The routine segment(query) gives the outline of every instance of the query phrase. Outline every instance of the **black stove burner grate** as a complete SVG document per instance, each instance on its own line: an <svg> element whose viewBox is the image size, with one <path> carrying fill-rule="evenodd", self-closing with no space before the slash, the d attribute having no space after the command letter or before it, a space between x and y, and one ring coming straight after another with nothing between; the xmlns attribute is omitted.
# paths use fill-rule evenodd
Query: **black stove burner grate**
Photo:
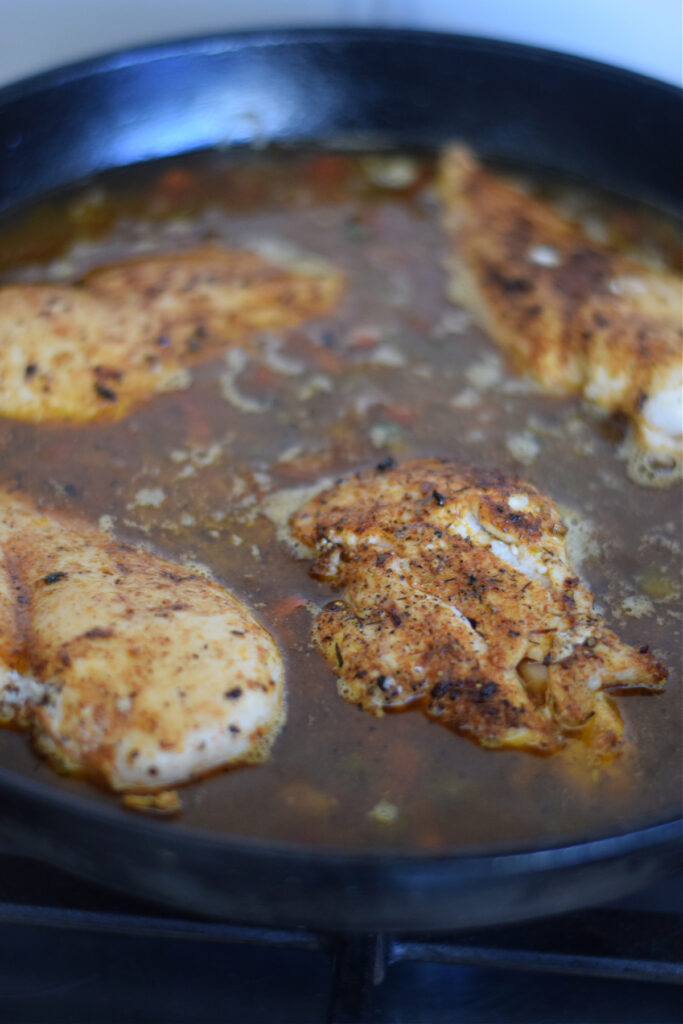
<svg viewBox="0 0 683 1024"><path fill-rule="evenodd" d="M678 1022L683 1016L683 917L672 886L658 899L587 910L539 921L447 935L325 935L301 929L261 928L182 916L121 896L113 895L41 865L10 856L0 857L0 939L6 952L0 960L0 1015L8 1024L150 1022L251 1023L408 1024L441 1024L553 1021L610 1023L616 1021Z"/></svg>

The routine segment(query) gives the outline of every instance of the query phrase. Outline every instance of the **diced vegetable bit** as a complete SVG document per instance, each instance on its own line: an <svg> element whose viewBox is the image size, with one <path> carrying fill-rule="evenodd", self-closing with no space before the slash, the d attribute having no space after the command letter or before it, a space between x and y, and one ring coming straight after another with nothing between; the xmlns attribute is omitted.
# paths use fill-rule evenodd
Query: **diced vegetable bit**
<svg viewBox="0 0 683 1024"><path fill-rule="evenodd" d="M439 831L433 828L428 828L420 833L418 840L419 844L422 849L438 849L443 846L443 836Z"/></svg>
<svg viewBox="0 0 683 1024"><path fill-rule="evenodd" d="M324 347L311 347L310 354L311 361L321 370L326 374L335 375L341 373L345 368L341 359L332 351L328 348Z"/></svg>
<svg viewBox="0 0 683 1024"><path fill-rule="evenodd" d="M155 816L166 817L174 816L180 813L182 809L182 803L177 790L169 790L151 794L127 794L122 797L122 804L128 809Z"/></svg>
<svg viewBox="0 0 683 1024"><path fill-rule="evenodd" d="M176 401L185 422L185 435L186 443L191 446L200 445L207 445L213 437L213 432L205 406L197 400L197 396L189 391L177 393Z"/></svg>
<svg viewBox="0 0 683 1024"><path fill-rule="evenodd" d="M651 567L640 577L640 587L647 596L653 600L665 600L676 595L676 586L674 582L666 571L660 568L655 567Z"/></svg>
<svg viewBox="0 0 683 1024"><path fill-rule="evenodd" d="M197 175L187 169L181 168L174 168L166 171L161 175L157 183L157 195L173 200L179 200L186 199L189 194L197 185Z"/></svg>
<svg viewBox="0 0 683 1024"><path fill-rule="evenodd" d="M384 799L380 799L374 807L368 812L368 816L377 823L383 825L391 825L395 823L399 816L399 811L396 805Z"/></svg>
<svg viewBox="0 0 683 1024"><path fill-rule="evenodd" d="M287 619L296 611L307 606L307 600L300 594L294 594L280 600L273 608L273 616L276 621Z"/></svg>
<svg viewBox="0 0 683 1024"><path fill-rule="evenodd" d="M388 447L396 450L402 447L405 441L405 435L403 430L396 422L379 421L370 427L369 432L370 441L374 447L379 449Z"/></svg>
<svg viewBox="0 0 683 1024"><path fill-rule="evenodd" d="M377 345L382 335L381 328L369 325L359 327L352 331L348 341L349 347L353 349L371 349Z"/></svg>
<svg viewBox="0 0 683 1024"><path fill-rule="evenodd" d="M337 797L322 791L305 782L292 782L281 789L280 793L282 801L287 807L311 816L321 816L327 814L336 807L339 801Z"/></svg>
<svg viewBox="0 0 683 1024"><path fill-rule="evenodd" d="M248 391L254 391L268 395L270 395L277 386L279 382L279 375L271 368L262 363L258 363L248 367L247 371L243 375L243 382Z"/></svg>
<svg viewBox="0 0 683 1024"><path fill-rule="evenodd" d="M409 188L417 181L420 168L416 161L407 156L391 154L391 155L370 156L363 158L362 165L367 178L375 187L394 190L401 190Z"/></svg>
<svg viewBox="0 0 683 1024"><path fill-rule="evenodd" d="M351 167L350 159L342 154L326 153L315 157L309 161L307 168L307 177L312 183L323 187L339 185L347 177Z"/></svg>
<svg viewBox="0 0 683 1024"><path fill-rule="evenodd" d="M414 409L407 405L396 403L389 405L384 405L384 411L387 417L395 423L404 427L410 427L414 425L416 417Z"/></svg>

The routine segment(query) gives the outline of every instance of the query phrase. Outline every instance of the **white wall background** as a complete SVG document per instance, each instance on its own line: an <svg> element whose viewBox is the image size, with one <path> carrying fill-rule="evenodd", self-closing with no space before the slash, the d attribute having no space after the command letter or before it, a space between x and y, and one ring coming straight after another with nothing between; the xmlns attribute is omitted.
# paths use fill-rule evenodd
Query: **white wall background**
<svg viewBox="0 0 683 1024"><path fill-rule="evenodd" d="M121 47L225 29L288 25L364 25L379 24L466 32L531 43L615 63L683 86L683 6L680 0L0 0L0 84L67 62Z"/></svg>

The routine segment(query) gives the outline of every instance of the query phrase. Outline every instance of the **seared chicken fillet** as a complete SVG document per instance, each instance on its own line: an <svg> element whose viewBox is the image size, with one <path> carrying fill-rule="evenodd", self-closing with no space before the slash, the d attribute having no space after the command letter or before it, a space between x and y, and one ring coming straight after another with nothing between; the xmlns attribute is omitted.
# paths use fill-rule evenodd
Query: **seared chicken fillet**
<svg viewBox="0 0 683 1024"><path fill-rule="evenodd" d="M311 574L343 590L343 596L322 609L313 626L314 641L338 675L341 695L374 714L415 704L428 715L488 747L515 747L547 752L557 749L570 734L582 737L598 758L609 757L620 745L623 728L617 708L603 691L607 687L662 689L667 672L645 647L638 652L620 641L593 610L593 599L569 566L564 539L566 529L553 502L527 483L443 460L421 459L388 469L362 472L317 494L289 521L295 538L318 554Z"/></svg>
<svg viewBox="0 0 683 1024"><path fill-rule="evenodd" d="M471 310L483 328L512 358L519 370L532 374L545 388L560 393L578 393L610 412L625 414L630 420L638 447L659 458L680 461L683 429L683 290L680 276L650 269L591 239L557 213L482 167L465 147L451 147L442 158L440 172L441 193L450 240L450 286L453 299Z"/></svg>
<svg viewBox="0 0 683 1024"><path fill-rule="evenodd" d="M253 331L287 328L328 312L342 295L343 279L339 273L306 274L281 268L248 251L232 251L209 245L192 250L152 257L92 272L80 285L25 284L0 287L0 415L34 421L86 421L105 414L120 417L151 395L183 386L183 371L225 345L242 341Z"/></svg>
<svg viewBox="0 0 683 1024"><path fill-rule="evenodd" d="M0 720L31 729L38 748L60 769L80 771L118 791L144 793L185 782L221 766L262 759L283 720L283 666L274 640L243 605L223 588L189 570L117 541L81 522L42 512L0 493Z"/></svg>

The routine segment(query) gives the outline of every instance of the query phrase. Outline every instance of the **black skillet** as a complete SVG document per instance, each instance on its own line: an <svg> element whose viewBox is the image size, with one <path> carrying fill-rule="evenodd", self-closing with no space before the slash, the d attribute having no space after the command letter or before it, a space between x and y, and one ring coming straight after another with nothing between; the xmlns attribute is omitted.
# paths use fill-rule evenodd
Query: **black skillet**
<svg viewBox="0 0 683 1024"><path fill-rule="evenodd" d="M9 210L102 170L218 145L339 141L433 145L453 137L468 139L484 154L560 171L670 209L680 209L683 186L683 99L680 90L623 71L535 49L478 39L408 32L338 30L296 31L224 36L169 44L96 59L12 85L0 92L0 210ZM525 918L616 898L683 867L683 820L636 822L630 832L561 845L437 855L337 852L306 846L212 836L177 824L148 821L0 768L0 836L15 850L124 891L200 913L263 924L298 924L331 929L441 929Z"/></svg>

